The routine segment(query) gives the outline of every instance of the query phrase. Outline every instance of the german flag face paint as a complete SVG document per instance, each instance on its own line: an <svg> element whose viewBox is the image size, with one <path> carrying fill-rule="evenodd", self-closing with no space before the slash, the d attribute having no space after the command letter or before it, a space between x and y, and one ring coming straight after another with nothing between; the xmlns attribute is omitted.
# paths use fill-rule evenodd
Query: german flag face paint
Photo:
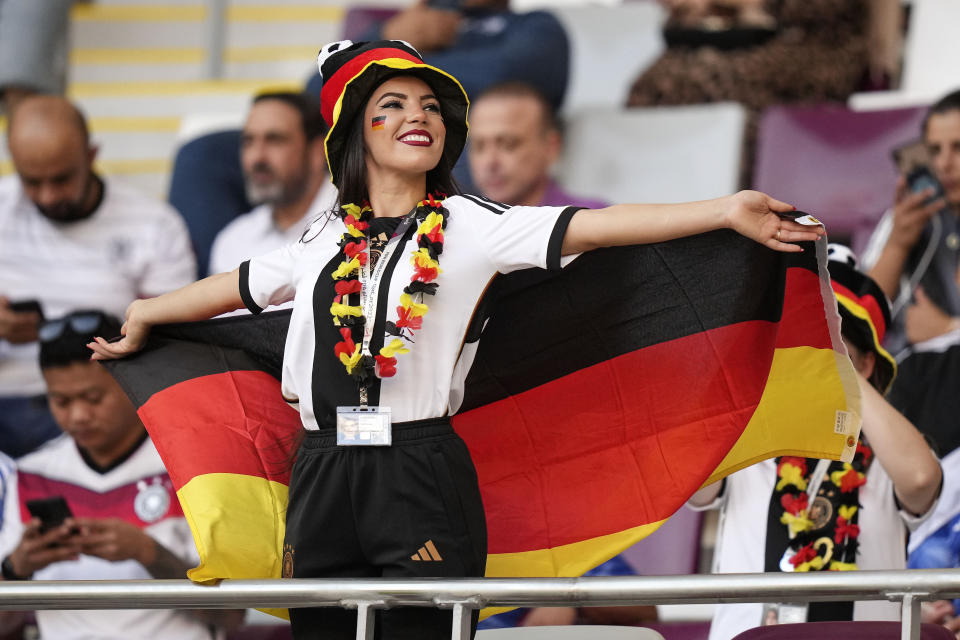
<svg viewBox="0 0 960 640"><path fill-rule="evenodd" d="M386 116L376 116L372 118L371 122L371 126L373 130L382 130L385 125Z"/></svg>

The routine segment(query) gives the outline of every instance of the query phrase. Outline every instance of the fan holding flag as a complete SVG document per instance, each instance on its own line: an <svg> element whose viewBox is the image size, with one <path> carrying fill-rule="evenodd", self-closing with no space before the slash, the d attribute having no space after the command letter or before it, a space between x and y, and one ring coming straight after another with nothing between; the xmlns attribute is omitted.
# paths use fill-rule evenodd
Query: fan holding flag
<svg viewBox="0 0 960 640"><path fill-rule="evenodd" d="M228 500L243 489L234 479L242 455L196 446L219 425L228 424L231 439L240 432L262 460L286 416L281 399L296 409L303 434L290 474L265 470L272 518L285 514L285 534L269 559L285 577L451 577L493 575L571 575L608 558L657 527L703 482L783 450L850 457L858 426L856 382L843 354L823 265L823 229L813 219L795 220L794 207L757 192L676 205L619 205L600 210L553 207L514 207L460 193L450 173L467 139L467 96L454 77L428 64L404 41L340 42L325 46L319 55L328 165L340 195L338 213L316 218L299 242L157 298L136 301L129 307L121 340L91 342L95 359L115 359L144 351L112 370L136 402L155 440L191 438L187 447L157 442L190 518L203 563L192 578L253 577L252 572L212 569L218 556L235 551L217 538L249 531L229 521L231 509L207 508L214 492ZM636 476L618 469L620 488L609 493L619 503L576 526L564 509L605 502L585 499L579 477L603 478L609 453L642 469ZM442 638L449 634L451 612L403 608L378 612L389 638ZM290 610L294 637L353 638L355 614L334 608ZM255 313L291 299L294 309L282 319L282 363L263 364L276 356L276 318L235 318L186 326L175 341L161 324L197 322L244 306ZM239 345L252 359L227 351L173 358L179 340L233 349L247 327L264 327L263 334ZM778 433L772 414L787 410L826 428L798 430L797 441ZM282 382L272 395L249 391L246 374L259 367L258 382L278 372ZM647 317L635 307L637 295L655 301L658 290L671 300ZM202 400L185 412L181 394L202 377ZM520 512L508 499L543 494L546 503ZM837 411L851 413L843 429L833 428ZM257 562L257 554L244 547L242 562ZM808 368L814 395L804 390ZM209 534L207 516L219 523ZM687 375L683 387L670 377Z"/></svg>

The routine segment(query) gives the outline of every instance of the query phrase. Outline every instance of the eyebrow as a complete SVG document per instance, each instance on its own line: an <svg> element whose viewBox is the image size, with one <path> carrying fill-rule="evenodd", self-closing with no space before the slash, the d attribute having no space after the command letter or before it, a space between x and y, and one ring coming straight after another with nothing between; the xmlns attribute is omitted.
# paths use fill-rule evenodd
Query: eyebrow
<svg viewBox="0 0 960 640"><path fill-rule="evenodd" d="M405 94L394 92L387 92L382 95L378 100L378 102L388 97L393 97L401 99L406 99L409 97ZM437 99L435 95L431 93L432 94L425 94L420 97L421 100L430 99Z"/></svg>

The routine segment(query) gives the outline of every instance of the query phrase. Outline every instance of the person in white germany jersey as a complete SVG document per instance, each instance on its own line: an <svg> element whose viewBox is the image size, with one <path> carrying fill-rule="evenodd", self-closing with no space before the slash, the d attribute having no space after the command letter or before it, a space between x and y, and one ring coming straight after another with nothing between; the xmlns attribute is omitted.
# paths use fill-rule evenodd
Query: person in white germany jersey
<svg viewBox="0 0 960 640"><path fill-rule="evenodd" d="M296 242L311 219L335 207L337 193L327 174L323 143L327 128L323 121L319 105L308 93L272 92L257 95L254 99L243 128L240 154L247 198L256 207L233 220L218 233L211 248L209 273L228 272L238 267L243 261Z"/></svg>
<svg viewBox="0 0 960 640"><path fill-rule="evenodd" d="M467 96L455 77L425 63L417 51L402 41L342 42L325 45L318 60L323 80L321 106L330 130L325 141L328 165L339 194L339 212L316 220L297 243L248 261L231 273L217 274L164 296L135 302L128 308L124 339L111 343L100 337L90 344L97 358L120 358L141 348L154 324L205 319L244 306L256 313L271 305L293 300L282 370L283 397L298 406L305 433L291 473L283 563L284 575L295 577L482 577L486 559L486 524L475 470L466 446L449 424L473 352L460 354L464 335L487 284L498 274L531 267L558 269L580 252L600 247L653 242L729 227L774 250L800 252L795 242L816 240L822 232L778 216L794 208L756 191L713 200L675 205L621 205L593 211L569 207L511 207L460 193L450 173L467 140ZM409 607L377 612L384 637L429 640L450 637L451 611ZM356 612L330 608L299 608L290 610L294 638L355 638ZM353 446L346 443L346 429L362 417L361 439L391 446Z"/></svg>
<svg viewBox="0 0 960 640"><path fill-rule="evenodd" d="M50 408L64 434L17 461L17 472L5 498L0 540L15 539L14 548L5 550L0 568L4 580L73 580L182 579L198 558L191 533L163 463L129 399L101 365L90 361L85 344L93 334L118 335L120 322L97 311L80 311L40 325L40 363L47 386ZM35 613L42 638L64 640L87 638L155 640L159 638L210 639L222 637L224 628L239 625L244 611L181 611L155 610L42 610ZM58 525L47 526L30 512L32 501L63 498L72 516Z"/></svg>
<svg viewBox="0 0 960 640"><path fill-rule="evenodd" d="M0 450L16 459L60 433L46 406L43 378L37 365L36 333L42 314L53 318L79 308L98 308L119 316L133 299L161 294L195 280L195 262L185 224L179 214L169 206L119 182L99 175L93 168L98 148L92 144L84 117L75 106L58 96L33 96L20 101L8 124L8 145L16 174L0 178Z"/></svg>

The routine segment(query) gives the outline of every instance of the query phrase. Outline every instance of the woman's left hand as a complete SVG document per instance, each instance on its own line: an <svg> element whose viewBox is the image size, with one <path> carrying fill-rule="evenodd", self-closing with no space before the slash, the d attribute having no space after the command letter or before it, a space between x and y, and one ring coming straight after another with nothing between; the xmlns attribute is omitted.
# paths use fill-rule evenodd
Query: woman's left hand
<svg viewBox="0 0 960 640"><path fill-rule="evenodd" d="M726 226L774 250L785 252L799 252L803 250L795 243L816 240L825 232L822 226L813 227L802 225L791 219L780 216L796 211L794 207L757 191L741 191L729 197L725 213Z"/></svg>

